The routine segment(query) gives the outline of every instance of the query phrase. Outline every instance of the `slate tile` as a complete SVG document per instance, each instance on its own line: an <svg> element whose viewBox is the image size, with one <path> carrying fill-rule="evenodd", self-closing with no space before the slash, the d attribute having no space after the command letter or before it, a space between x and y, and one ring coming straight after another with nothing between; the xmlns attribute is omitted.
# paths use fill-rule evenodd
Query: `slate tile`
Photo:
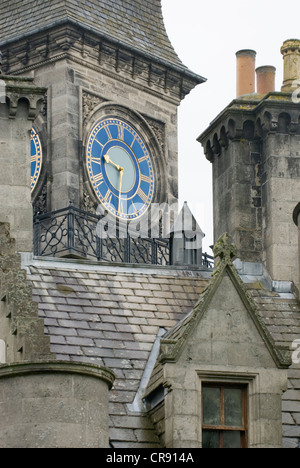
<svg viewBox="0 0 300 468"><path fill-rule="evenodd" d="M52 335L71 336L77 336L77 329L73 328L69 328L65 327L65 328L58 326L60 327L54 327L50 326L52 327L48 327L48 333L51 337Z"/></svg>
<svg viewBox="0 0 300 468"><path fill-rule="evenodd" d="M79 355L77 356L83 355L83 352L81 350L79 346L63 345L55 344L51 346L52 353L53 352L58 354L60 353L64 355L68 355L66 354L73 355Z"/></svg>
<svg viewBox="0 0 300 468"><path fill-rule="evenodd" d="M66 339L66 343L70 345L75 345L88 347L86 346L94 346L94 342L92 339L84 337L74 336L67 336Z"/></svg>
<svg viewBox="0 0 300 468"><path fill-rule="evenodd" d="M83 354L89 357L90 356L97 357L101 358L101 360L108 358L114 358L114 354L112 349L104 348L93 347L85 348L87 347L82 347Z"/></svg>

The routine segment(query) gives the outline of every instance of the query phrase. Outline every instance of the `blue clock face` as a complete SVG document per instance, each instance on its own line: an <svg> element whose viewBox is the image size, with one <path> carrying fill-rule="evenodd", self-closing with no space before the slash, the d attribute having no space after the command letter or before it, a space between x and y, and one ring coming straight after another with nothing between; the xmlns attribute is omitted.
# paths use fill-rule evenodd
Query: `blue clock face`
<svg viewBox="0 0 300 468"><path fill-rule="evenodd" d="M35 188L39 178L42 166L42 149L40 140L38 135L35 130L36 129L32 129L31 134L31 192L33 192L34 188Z"/></svg>
<svg viewBox="0 0 300 468"><path fill-rule="evenodd" d="M108 212L125 221L138 219L147 211L152 201L154 193L154 172L149 152L145 143L137 131L125 121L118 118L106 118L95 124L88 138L86 158L86 165L90 181L97 198Z"/></svg>

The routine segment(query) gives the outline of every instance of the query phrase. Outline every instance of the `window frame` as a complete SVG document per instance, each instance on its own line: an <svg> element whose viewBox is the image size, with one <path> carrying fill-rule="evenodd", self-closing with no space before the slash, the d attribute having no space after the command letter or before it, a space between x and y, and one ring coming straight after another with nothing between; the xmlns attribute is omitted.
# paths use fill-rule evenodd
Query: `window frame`
<svg viewBox="0 0 300 468"><path fill-rule="evenodd" d="M214 431L219 433L219 448L224 448L224 432L240 432L241 436L241 444L240 448L248 448L248 430L249 432L248 423L248 385L243 383L213 382L202 381L201 386L201 420L202 436L204 431ZM230 426L225 424L225 389L238 389L242 391L242 426ZM204 424L203 420L204 416L203 405L203 388L216 388L220 389L220 417L221 425L212 425Z"/></svg>

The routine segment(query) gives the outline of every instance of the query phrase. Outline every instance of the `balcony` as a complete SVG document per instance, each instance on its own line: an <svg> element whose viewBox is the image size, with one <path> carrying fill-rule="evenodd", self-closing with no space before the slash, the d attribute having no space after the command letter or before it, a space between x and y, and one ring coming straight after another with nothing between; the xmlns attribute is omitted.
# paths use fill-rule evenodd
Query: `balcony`
<svg viewBox="0 0 300 468"><path fill-rule="evenodd" d="M67 208L36 216L34 220L34 255L40 257L62 257L83 259L102 262L128 264L139 264L161 266L167 266L172 265L172 238L145 238L129 232L128 226L117 226L113 235L105 218L82 210L70 204ZM211 269L213 265L213 258L205 253L202 257L202 266Z"/></svg>

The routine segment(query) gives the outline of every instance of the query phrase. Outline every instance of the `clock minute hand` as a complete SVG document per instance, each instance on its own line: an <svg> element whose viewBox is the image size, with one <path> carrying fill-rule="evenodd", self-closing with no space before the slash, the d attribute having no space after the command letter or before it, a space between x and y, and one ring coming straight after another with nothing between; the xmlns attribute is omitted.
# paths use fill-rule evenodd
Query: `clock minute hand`
<svg viewBox="0 0 300 468"><path fill-rule="evenodd" d="M122 167L120 170L120 175L119 192L119 198L118 209L118 213L120 213L121 201L121 196L122 182L124 170Z"/></svg>
<svg viewBox="0 0 300 468"><path fill-rule="evenodd" d="M121 171L120 172L124 170L125 169L115 163L111 160L108 154L107 154L105 155L104 156L105 161L108 165L109 163L111 164L117 168L117 170Z"/></svg>

